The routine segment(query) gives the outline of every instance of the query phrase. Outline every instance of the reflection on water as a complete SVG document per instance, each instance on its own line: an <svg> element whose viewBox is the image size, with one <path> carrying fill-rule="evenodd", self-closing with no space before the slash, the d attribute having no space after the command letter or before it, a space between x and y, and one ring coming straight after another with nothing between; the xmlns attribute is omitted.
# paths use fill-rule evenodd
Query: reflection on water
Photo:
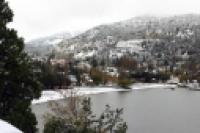
<svg viewBox="0 0 200 133"><path fill-rule="evenodd" d="M94 112L98 113L102 112L106 104L108 104L115 108L124 108L124 112L123 117L128 124L128 133L200 133L200 92L196 91L189 91L185 89L177 89L173 90L169 89L147 89L145 90L134 90L126 92L113 92L95 95L91 95L93 104L93 108ZM41 118L42 114L46 111L48 111L46 103L39 105L34 105L33 109L37 116ZM42 124L40 122L40 129Z"/></svg>

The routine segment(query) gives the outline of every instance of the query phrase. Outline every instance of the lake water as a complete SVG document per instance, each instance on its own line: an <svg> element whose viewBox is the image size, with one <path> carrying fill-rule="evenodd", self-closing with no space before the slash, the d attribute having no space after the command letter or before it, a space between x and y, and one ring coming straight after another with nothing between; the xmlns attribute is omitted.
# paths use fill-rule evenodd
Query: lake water
<svg viewBox="0 0 200 133"><path fill-rule="evenodd" d="M103 111L106 104L110 105L114 108L118 107L119 108L124 108L124 112L123 116L124 120L128 123L128 133L200 133L200 91L190 91L186 89L177 89L173 90L169 89L160 89L156 88L158 89L153 89L133 90L126 92L112 92L93 95L89 95L92 99L92 105L94 112L99 113ZM44 104L33 105L33 110L36 114L39 121L39 127L41 132L42 126L42 116L45 112L49 110L47 103L42 103Z"/></svg>

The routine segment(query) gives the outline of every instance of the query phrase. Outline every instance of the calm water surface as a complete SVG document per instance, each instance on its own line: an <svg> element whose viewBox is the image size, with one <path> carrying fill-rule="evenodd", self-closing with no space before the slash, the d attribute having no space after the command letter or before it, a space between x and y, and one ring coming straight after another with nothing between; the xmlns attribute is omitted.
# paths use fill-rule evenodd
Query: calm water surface
<svg viewBox="0 0 200 133"><path fill-rule="evenodd" d="M124 120L128 123L128 133L200 133L200 91L191 91L184 89L177 89L173 90L167 89L147 89L145 90L133 90L126 92L113 92L101 94L93 95L89 95L92 99L93 104L92 105L94 112L99 113L103 111L106 104L110 105L114 108L118 107L119 108L124 108L124 112L123 116ZM41 132L42 126L42 116L44 112L49 111L47 104L43 103L44 104L35 105L32 107L39 121L39 127Z"/></svg>

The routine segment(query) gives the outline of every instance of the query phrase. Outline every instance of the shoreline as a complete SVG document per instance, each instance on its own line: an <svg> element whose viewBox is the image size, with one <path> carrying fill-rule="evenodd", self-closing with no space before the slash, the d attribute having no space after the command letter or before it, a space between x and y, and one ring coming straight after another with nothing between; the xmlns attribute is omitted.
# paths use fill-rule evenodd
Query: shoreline
<svg viewBox="0 0 200 133"><path fill-rule="evenodd" d="M88 86L74 87L74 89L70 89L64 90L63 89L59 90L48 90L42 91L41 97L39 99L35 99L32 101L32 105L44 103L51 101L61 100L68 97L77 95L80 96L96 94L106 93L113 92L128 91L135 90L152 89L156 89L160 88L162 89L175 88L178 86L176 85L164 83L136 83L132 85L130 85L130 89L126 89L116 86L96 86L92 87Z"/></svg>

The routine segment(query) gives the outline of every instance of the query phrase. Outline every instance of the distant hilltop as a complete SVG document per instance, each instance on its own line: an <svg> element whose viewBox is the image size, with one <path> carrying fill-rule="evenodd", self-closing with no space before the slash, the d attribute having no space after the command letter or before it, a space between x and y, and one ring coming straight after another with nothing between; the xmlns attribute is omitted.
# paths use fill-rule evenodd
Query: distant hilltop
<svg viewBox="0 0 200 133"><path fill-rule="evenodd" d="M49 55L49 53L53 51L58 55L64 57L68 55L77 59L80 58L81 60L95 56L99 57L103 56L112 57L127 55L126 54L135 56L141 61L146 60L150 61L161 60L158 58L162 57L162 60L172 60L172 58L183 56L188 58L190 57L194 58L198 57L198 52L200 52L198 43L200 38L200 15L194 14L188 14L184 15L178 15L162 17L158 16L140 16L136 17L123 21L113 23L105 25L100 25L90 29L80 34L73 36L68 36L63 38L58 41L49 41L49 38L40 39L32 42L28 46L32 46L36 45L41 47L46 46L47 42L55 42L54 45L49 46L44 49L38 48L33 51L33 46L31 49L27 48L27 52L32 51L32 55ZM52 37L56 39L56 36ZM144 55L149 57L143 57Z"/></svg>
<svg viewBox="0 0 200 133"><path fill-rule="evenodd" d="M75 44L79 43L80 45L83 44L91 42L95 42L102 41L108 37L112 36L112 37L118 41L120 40L141 39L147 38L147 33L150 32L154 32L160 34L164 34L168 32L173 31L172 32L177 29L190 28L194 28L194 26L196 26L200 25L200 15L192 14L188 14L184 15L179 15L173 16L161 17L147 16L135 17L131 19L106 25L103 25L97 26L79 35L69 39L66 39L58 45L61 47L66 47L71 44Z"/></svg>

